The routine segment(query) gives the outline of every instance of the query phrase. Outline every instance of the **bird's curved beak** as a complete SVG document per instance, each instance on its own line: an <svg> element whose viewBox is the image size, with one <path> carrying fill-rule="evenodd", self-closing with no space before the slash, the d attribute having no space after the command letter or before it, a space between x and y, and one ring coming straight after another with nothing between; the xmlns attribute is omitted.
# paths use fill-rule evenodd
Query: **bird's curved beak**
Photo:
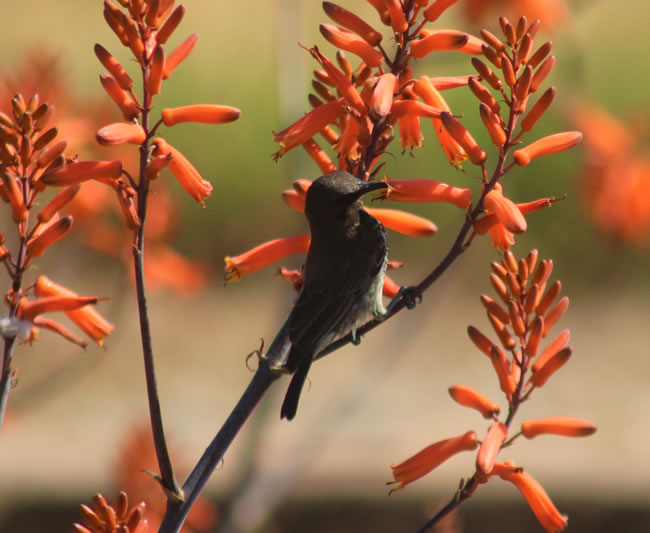
<svg viewBox="0 0 650 533"><path fill-rule="evenodd" d="M387 183L383 181L378 182L361 182L361 187L357 194L356 192L354 197L359 198L368 193L376 190L383 189L388 187Z"/></svg>

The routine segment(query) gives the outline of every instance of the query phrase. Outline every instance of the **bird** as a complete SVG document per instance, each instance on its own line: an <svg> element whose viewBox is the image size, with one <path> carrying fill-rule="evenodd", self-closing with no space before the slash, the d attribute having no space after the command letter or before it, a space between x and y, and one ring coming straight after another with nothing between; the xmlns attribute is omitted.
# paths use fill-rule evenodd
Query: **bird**
<svg viewBox="0 0 650 533"><path fill-rule="evenodd" d="M383 225L363 208L361 201L363 195L388 186L385 182L366 182L344 171L337 171L315 179L307 191L304 211L310 227L311 241L304 268L302 289L285 323L287 329L290 346L283 369L293 375L281 407L281 418L291 420L295 417L301 392L314 357L334 340L350 333L355 344L359 342L357 328L372 319L382 319L387 313L382 301L383 282L387 263L388 242Z"/></svg>

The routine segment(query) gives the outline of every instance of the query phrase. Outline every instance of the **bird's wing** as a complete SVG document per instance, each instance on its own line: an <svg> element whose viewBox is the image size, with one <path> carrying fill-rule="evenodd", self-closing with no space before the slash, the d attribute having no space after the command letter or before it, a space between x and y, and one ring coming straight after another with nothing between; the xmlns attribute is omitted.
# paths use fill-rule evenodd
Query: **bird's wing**
<svg viewBox="0 0 650 533"><path fill-rule="evenodd" d="M380 223L364 211L361 215L370 217L377 226L375 233L377 242L372 239L362 239L354 245L362 248L363 257L368 259L363 267L346 268L345 262L341 265L334 265L329 272L325 283L319 280L312 280L305 276L305 284L289 318L289 332L292 348L287 360L287 367L290 371L296 368L304 357L313 357L315 351L324 348L318 344L328 335L339 328L340 323L349 315L351 309L368 289L384 263L386 252L386 238Z"/></svg>

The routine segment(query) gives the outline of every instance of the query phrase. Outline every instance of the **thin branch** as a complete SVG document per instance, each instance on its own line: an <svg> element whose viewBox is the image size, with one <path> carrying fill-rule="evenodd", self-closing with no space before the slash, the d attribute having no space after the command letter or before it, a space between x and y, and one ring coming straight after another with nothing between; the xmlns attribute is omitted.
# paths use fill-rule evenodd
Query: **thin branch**
<svg viewBox="0 0 650 533"><path fill-rule="evenodd" d="M0 376L0 430L2 427L8 402L9 393L11 388L11 364L13 348L16 337L9 337L4 339L4 345L2 366L2 370Z"/></svg>
<svg viewBox="0 0 650 533"><path fill-rule="evenodd" d="M416 533L424 533L436 524L460 505L460 504L471 496L478 486L476 479L476 473L454 494L454 497L441 509L432 517L418 529Z"/></svg>
<svg viewBox="0 0 650 533"><path fill-rule="evenodd" d="M137 208L140 225L136 234L136 241L133 247L133 253L137 301L138 308L149 409L153 436L162 485L168 496L174 499L182 499L182 493L174 475L165 435L157 384L147 303L144 272L144 262L145 226L149 188L149 181L144 174L147 163L149 143L149 137L140 147L140 154L138 194L138 204ZM149 109L145 108L142 112L142 126L147 132ZM144 102L148 100L146 89L144 89ZM145 85L145 76L143 72L143 88Z"/></svg>

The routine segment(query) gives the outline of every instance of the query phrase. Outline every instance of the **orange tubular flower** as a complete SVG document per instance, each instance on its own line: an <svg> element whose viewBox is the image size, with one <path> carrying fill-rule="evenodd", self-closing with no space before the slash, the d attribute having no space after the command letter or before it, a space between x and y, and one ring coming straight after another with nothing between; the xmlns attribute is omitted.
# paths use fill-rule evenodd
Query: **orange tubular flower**
<svg viewBox="0 0 650 533"><path fill-rule="evenodd" d="M421 39L411 42L411 53L414 58L421 59L425 57L430 53L436 51L447 51L460 49L468 43L469 35L465 33L455 30L439 30Z"/></svg>
<svg viewBox="0 0 650 533"><path fill-rule="evenodd" d="M198 41L198 34L195 33L191 35L176 48L166 59L164 68L163 79L164 80L168 79L179 64L188 57Z"/></svg>
<svg viewBox="0 0 650 533"><path fill-rule="evenodd" d="M51 331L60 335L69 341L85 349L88 343L79 338L62 325L55 321L46 317L38 316L33 319L32 323L36 326Z"/></svg>
<svg viewBox="0 0 650 533"><path fill-rule="evenodd" d="M410 115L406 115L398 118L398 127L402 149L411 151L415 148L423 146L422 145L423 136L421 132L420 119L418 116Z"/></svg>
<svg viewBox="0 0 650 533"><path fill-rule="evenodd" d="M25 204L23 194L14 178L3 172L1 176L1 180L4 187L4 192L8 199L11 206L11 214L13 222L20 223L26 221L29 214Z"/></svg>
<svg viewBox="0 0 650 533"><path fill-rule="evenodd" d="M165 63L164 50L162 45L158 44L153 52L150 70L148 75L145 80L145 90L150 95L155 95L161 92L163 76L164 75Z"/></svg>
<svg viewBox="0 0 650 533"><path fill-rule="evenodd" d="M116 179L120 177L122 173L122 162L119 160L111 161L77 161L49 170L43 174L40 181L47 185L52 186L66 187L75 184L92 179Z"/></svg>
<svg viewBox="0 0 650 533"><path fill-rule="evenodd" d="M200 104L198 105L191 105L173 108L164 108L161 113L163 122L166 126L170 127L183 122L195 122L209 124L224 124L238 119L241 113L239 109L234 107L223 105Z"/></svg>
<svg viewBox="0 0 650 533"><path fill-rule="evenodd" d="M444 12L459 0L434 0L431 5L424 10L422 14L427 21L433 22L437 20L441 15Z"/></svg>
<svg viewBox="0 0 650 533"><path fill-rule="evenodd" d="M95 297L65 296L49 296L30 301L23 297L20 302L18 313L20 317L27 320L31 320L37 316L46 312L73 311L90 304L96 304L99 298Z"/></svg>
<svg viewBox="0 0 650 533"><path fill-rule="evenodd" d="M533 372L537 372L541 367L545 365L548 360L567 345L570 339L570 329L564 329L559 333L555 339L553 339L533 364L532 367Z"/></svg>
<svg viewBox="0 0 650 533"><path fill-rule="evenodd" d="M486 474L490 474L493 469L495 461L501 446L506 439L508 434L507 426L500 422L494 422L490 427L487 434L480 447L476 461L476 467L479 472Z"/></svg>
<svg viewBox="0 0 650 533"><path fill-rule="evenodd" d="M186 159L184 155L164 140L159 138L152 143L155 147L154 156L171 154L171 159L168 164L170 170L181 185L192 197L197 202L203 204L203 200L209 197L213 189L212 185L202 177L196 168Z"/></svg>
<svg viewBox="0 0 650 533"><path fill-rule="evenodd" d="M35 237L27 242L27 252L32 257L41 257L49 246L63 237L69 230L72 224L73 218L72 216L66 216L51 224Z"/></svg>
<svg viewBox="0 0 650 533"><path fill-rule="evenodd" d="M86 306L79 309L66 311L66 315L85 333L100 346L103 345L103 339L110 334L115 327L108 322L92 307ZM35 286L35 294L43 298L56 296L74 298L79 296L76 293L56 283L44 276L39 276Z"/></svg>
<svg viewBox="0 0 650 533"><path fill-rule="evenodd" d="M433 86L439 91L447 90L464 86L467 86L470 78L474 76L468 75L463 76L458 76L436 77L427 77Z"/></svg>
<svg viewBox="0 0 650 533"><path fill-rule="evenodd" d="M376 116L385 117L390 112L393 101L393 97L396 87L397 79L393 73L386 73L379 77L372 94L370 109Z"/></svg>
<svg viewBox="0 0 650 533"><path fill-rule="evenodd" d="M485 196L484 203L486 209L494 213L501 224L509 231L516 234L525 232L527 228L527 222L516 204L502 194L502 188L500 184L496 183L493 189Z"/></svg>
<svg viewBox="0 0 650 533"><path fill-rule="evenodd" d="M463 385L455 385L449 388L449 394L459 404L476 410L480 412L484 418L493 418L499 414L500 410L499 406L476 390L470 387Z"/></svg>
<svg viewBox="0 0 650 533"><path fill-rule="evenodd" d="M546 207L550 207L555 200L554 198L543 198L534 201L516 204L516 205L523 216ZM493 212L475 221L474 228L479 235L483 235L497 226L501 225L497 217Z"/></svg>
<svg viewBox="0 0 650 533"><path fill-rule="evenodd" d="M50 221L55 214L72 200L79 191L81 186L79 183L66 188L61 191L38 213L37 218L40 223L46 223Z"/></svg>
<svg viewBox="0 0 650 533"><path fill-rule="evenodd" d="M336 167L327 154L313 139L310 139L301 145L307 153L316 163L324 175L335 171Z"/></svg>
<svg viewBox="0 0 650 533"><path fill-rule="evenodd" d="M183 19L185 12L185 8L183 5L179 5L173 12L161 27L156 36L157 42L164 45ZM168 11L161 9L156 16L150 25L154 27L159 27L161 22L163 21ZM173 8L173 2L168 2L169 6L169 10ZM150 15L148 11L147 16Z"/></svg>
<svg viewBox="0 0 650 533"><path fill-rule="evenodd" d="M312 55L321 65L325 70L330 80L338 90L342 97L362 116L367 114L367 108L361 97L346 75L341 72L329 59L320 52L316 45L309 51Z"/></svg>
<svg viewBox="0 0 650 533"><path fill-rule="evenodd" d="M380 191L380 198L390 199L395 201L414 202L434 202L438 201L451 203L462 209L468 208L471 203L472 195L471 189L453 186L445 183L433 180L392 180L387 179L388 188Z"/></svg>
<svg viewBox="0 0 650 533"><path fill-rule="evenodd" d="M544 93L525 117L521 120L521 129L524 131L529 131L533 129L537 122L552 103L556 93L556 89L553 86L546 91Z"/></svg>
<svg viewBox="0 0 650 533"><path fill-rule="evenodd" d="M342 29L330 24L321 24L319 27L321 33L330 43L339 48L350 52L360 57L368 67L372 68L379 67L384 59L381 52L372 47L368 42L356 33Z"/></svg>
<svg viewBox="0 0 650 533"><path fill-rule="evenodd" d="M385 0L384 3L390 18L390 23L393 29L397 33L404 33L408 28L408 23L406 20L400 0Z"/></svg>
<svg viewBox="0 0 650 533"><path fill-rule="evenodd" d="M442 121L438 118L432 118L433 127L439 142L451 165L458 166L467 159L467 155L464 149L454 140L446 129L442 125ZM413 87L413 91L428 105L438 108L444 111L450 112L449 106L436 87L433 79L426 76L421 76L416 82ZM466 77L464 84L467 85L469 77Z"/></svg>
<svg viewBox="0 0 650 533"><path fill-rule="evenodd" d="M511 372L508 361L503 350L497 346L493 346L490 356L492 364L496 372L501 390L507 395L512 394L515 390L517 385Z"/></svg>
<svg viewBox="0 0 650 533"><path fill-rule="evenodd" d="M145 168L144 174L147 179L151 180L156 179L159 175L160 171L168 166L172 158L171 153L167 153L169 154L159 156L154 158L149 162Z"/></svg>
<svg viewBox="0 0 650 533"><path fill-rule="evenodd" d="M99 44L95 44L94 50L97 57L101 63L109 72L117 82L121 89L127 91L133 87L134 83L120 63L102 46Z"/></svg>
<svg viewBox="0 0 650 533"><path fill-rule="evenodd" d="M146 133L144 129L141 125L133 123L127 123L117 122L105 126L96 132L96 138L99 144L107 146L117 145L127 143L136 145L140 145L146 140Z"/></svg>
<svg viewBox="0 0 650 533"><path fill-rule="evenodd" d="M529 380L529 383L536 387L542 387L552 375L564 365L568 361L571 356L573 351L571 346L567 346L559 351L549 358L547 362L534 373Z"/></svg>
<svg viewBox="0 0 650 533"><path fill-rule="evenodd" d="M375 30L362 19L353 13L331 2L323 2L322 5L324 11L333 21L347 29L357 34L365 40L369 45L374 46L378 45L382 39L382 34Z"/></svg>
<svg viewBox="0 0 650 533"><path fill-rule="evenodd" d="M546 337L551 329L559 319L565 313L568 308L569 304L569 298L570 297L566 296L559 300L557 304L545 315L543 336Z"/></svg>
<svg viewBox="0 0 650 533"><path fill-rule="evenodd" d="M296 146L303 144L314 136L325 126L339 119L344 114L344 99L340 98L334 101L324 104L314 109L302 117L289 127L277 133L273 132L275 142L279 143L281 147L279 151L275 154L276 158L283 155Z"/></svg>
<svg viewBox="0 0 650 533"><path fill-rule="evenodd" d="M398 210L378 208L372 208L364 207L366 211L381 222L385 227L403 234L415 237L429 237L433 235L437 232L437 227L430 221L421 217L405 212Z"/></svg>
<svg viewBox="0 0 650 533"><path fill-rule="evenodd" d="M399 464L391 466L395 481L391 483L400 483L397 487L392 488L391 492L399 490L403 488L410 483L422 477L427 474L454 455L463 451L470 451L476 449L478 442L476 432L469 431L462 435L435 443L429 446L405 461Z"/></svg>
<svg viewBox="0 0 650 533"><path fill-rule="evenodd" d="M482 333L476 328L472 326L469 326L467 332L470 339L479 350L489 357L491 357L492 352L495 347L493 343Z"/></svg>
<svg viewBox="0 0 650 533"><path fill-rule="evenodd" d="M384 274L384 284L382 290L383 296L393 299L399 292L401 287L388 276Z"/></svg>
<svg viewBox="0 0 650 533"><path fill-rule="evenodd" d="M521 425L521 433L525 438L530 439L542 434L551 434L570 437L578 437L589 436L593 434L597 431L597 426L593 423L587 420L569 417L557 416L525 421Z"/></svg>
<svg viewBox="0 0 650 533"><path fill-rule="evenodd" d="M114 77L104 74L100 74L100 83L110 97L119 108L125 120L130 121L139 116L140 111L127 92L121 88Z"/></svg>
<svg viewBox="0 0 650 533"><path fill-rule="evenodd" d="M480 103L480 116L493 144L498 147L502 147L506 141L506 135L495 114L485 103Z"/></svg>
<svg viewBox="0 0 650 533"><path fill-rule="evenodd" d="M274 263L281 260L290 255L308 252L310 241L310 236L307 232L294 237L277 239L264 243L238 256L232 257L229 256L225 257L225 279L226 283L239 279L243 276L265 268Z"/></svg>
<svg viewBox="0 0 650 533"><path fill-rule="evenodd" d="M581 132L575 131L570 132L564 132L551 135L544 137L521 149L517 150L513 153L513 157L517 164L521 166L525 166L535 159L542 156L560 152L570 149L577 144L582 141L583 136Z"/></svg>
<svg viewBox="0 0 650 533"><path fill-rule="evenodd" d="M505 470L497 475L502 479L511 482L521 491L538 520L549 533L554 533L563 530L567 524L567 517L560 514L540 484L531 476L525 472L516 470Z"/></svg>
<svg viewBox="0 0 650 533"><path fill-rule="evenodd" d="M40 168L44 168L48 166L60 155L64 152L67 146L67 141L62 140L55 143L44 148L40 153L37 160L37 166Z"/></svg>
<svg viewBox="0 0 650 533"><path fill-rule="evenodd" d="M293 288L296 292L300 291L302 287L304 282L302 273L298 270L289 270L284 267L281 267L278 272L283 278L291 283Z"/></svg>
<svg viewBox="0 0 650 533"><path fill-rule="evenodd" d="M454 116L447 112L442 112L440 116L443 125L452 137L467 153L471 162L475 165L480 165L485 162L487 155L481 148L468 131Z"/></svg>

